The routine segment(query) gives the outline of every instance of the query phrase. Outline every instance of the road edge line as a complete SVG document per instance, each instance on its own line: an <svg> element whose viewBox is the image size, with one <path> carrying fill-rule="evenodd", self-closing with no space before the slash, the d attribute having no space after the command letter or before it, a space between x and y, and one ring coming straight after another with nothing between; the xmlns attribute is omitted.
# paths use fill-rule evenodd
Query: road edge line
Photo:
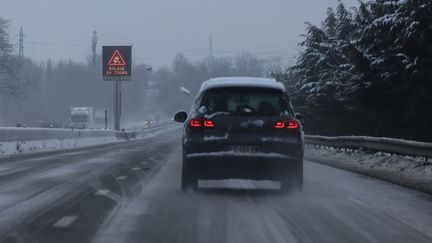
<svg viewBox="0 0 432 243"><path fill-rule="evenodd" d="M348 164L339 159L331 159L321 158L313 156L305 155L305 160L313 162L330 166L336 168L352 172L387 182L428 194L432 194L432 183L431 181L413 178L410 178L400 173L393 172L380 170L363 168Z"/></svg>

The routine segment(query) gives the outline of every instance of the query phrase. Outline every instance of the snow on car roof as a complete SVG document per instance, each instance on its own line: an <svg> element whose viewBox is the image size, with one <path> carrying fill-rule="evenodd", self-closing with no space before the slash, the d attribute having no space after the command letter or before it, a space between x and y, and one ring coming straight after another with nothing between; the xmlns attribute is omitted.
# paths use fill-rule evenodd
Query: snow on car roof
<svg viewBox="0 0 432 243"><path fill-rule="evenodd" d="M277 89L285 92L285 88L282 83L278 82L274 79L265 78L245 77L224 77L222 78L215 78L205 81L202 85L200 91L201 92L214 88L223 87L257 87Z"/></svg>

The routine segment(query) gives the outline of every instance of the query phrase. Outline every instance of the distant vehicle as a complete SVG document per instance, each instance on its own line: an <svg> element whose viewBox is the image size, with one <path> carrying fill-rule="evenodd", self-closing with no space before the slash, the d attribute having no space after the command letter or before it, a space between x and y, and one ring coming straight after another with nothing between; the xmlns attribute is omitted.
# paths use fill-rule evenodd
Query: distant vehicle
<svg viewBox="0 0 432 243"><path fill-rule="evenodd" d="M301 114L296 114L283 85L271 79L253 78L216 78L203 83L189 115L183 111L177 112L174 117L175 121L184 123L183 144L182 190L197 189L197 179L217 179L240 178L262 180L280 180L282 191L301 190L303 183L303 170L304 136L301 122L303 118Z"/></svg>
<svg viewBox="0 0 432 243"><path fill-rule="evenodd" d="M54 120L52 121L47 121L41 124L41 127L46 128L65 128L65 124L62 121L58 120Z"/></svg>
<svg viewBox="0 0 432 243"><path fill-rule="evenodd" d="M71 107L70 110L70 116L71 122L69 126L72 128L77 129L93 129L95 124L95 116L93 107Z"/></svg>
<svg viewBox="0 0 432 243"><path fill-rule="evenodd" d="M152 119L148 119L144 121L144 128L150 128L154 126L153 120Z"/></svg>
<svg viewBox="0 0 432 243"><path fill-rule="evenodd" d="M16 123L16 127L20 127L25 128L28 126L26 124L18 123Z"/></svg>

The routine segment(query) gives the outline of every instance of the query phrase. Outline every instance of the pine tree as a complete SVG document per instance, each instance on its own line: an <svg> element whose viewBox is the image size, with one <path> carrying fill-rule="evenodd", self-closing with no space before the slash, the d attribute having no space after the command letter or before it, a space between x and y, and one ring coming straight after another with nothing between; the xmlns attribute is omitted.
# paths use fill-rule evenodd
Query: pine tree
<svg viewBox="0 0 432 243"><path fill-rule="evenodd" d="M358 7L348 11L340 1L335 11L329 7L321 28L308 23L302 44L302 51L295 66L288 69L286 74L276 76L290 84L291 95L295 103L303 108L311 120L310 131L341 133L343 131L352 133L408 137L421 139L432 138L432 128L428 124L432 123L432 113L427 111L432 105L432 0L373 0L366 2L360 1ZM330 121L341 120L346 121L340 126L336 123L324 130L316 124ZM404 126L408 122L417 122L417 126ZM423 132L417 132L418 127ZM392 121L391 126L387 121Z"/></svg>

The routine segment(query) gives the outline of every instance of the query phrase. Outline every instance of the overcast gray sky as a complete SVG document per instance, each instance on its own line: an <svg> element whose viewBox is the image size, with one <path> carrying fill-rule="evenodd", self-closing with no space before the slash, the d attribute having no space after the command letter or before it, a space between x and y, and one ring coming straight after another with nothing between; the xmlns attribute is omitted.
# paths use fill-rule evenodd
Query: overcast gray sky
<svg viewBox="0 0 432 243"><path fill-rule="evenodd" d="M90 41L93 30L97 30L99 39L99 53L102 45L121 44L133 44L134 48L133 56L135 64L144 62L157 67L166 64L170 64L175 53L182 52L191 60L198 60L208 55L208 37L213 36L215 56L232 56L243 51L248 51L265 58L279 56L288 62L296 54L299 35L303 33L305 28L304 22L320 23L325 16L326 8L337 6L337 0L152 0L116 0L5 0L1 5L0 16L10 20L10 37L13 43L18 43L19 26L23 26L25 34L25 55L38 61L44 61L50 58L56 61L69 58L75 61L83 61L90 52ZM357 0L342 0L349 6L353 6Z"/></svg>

